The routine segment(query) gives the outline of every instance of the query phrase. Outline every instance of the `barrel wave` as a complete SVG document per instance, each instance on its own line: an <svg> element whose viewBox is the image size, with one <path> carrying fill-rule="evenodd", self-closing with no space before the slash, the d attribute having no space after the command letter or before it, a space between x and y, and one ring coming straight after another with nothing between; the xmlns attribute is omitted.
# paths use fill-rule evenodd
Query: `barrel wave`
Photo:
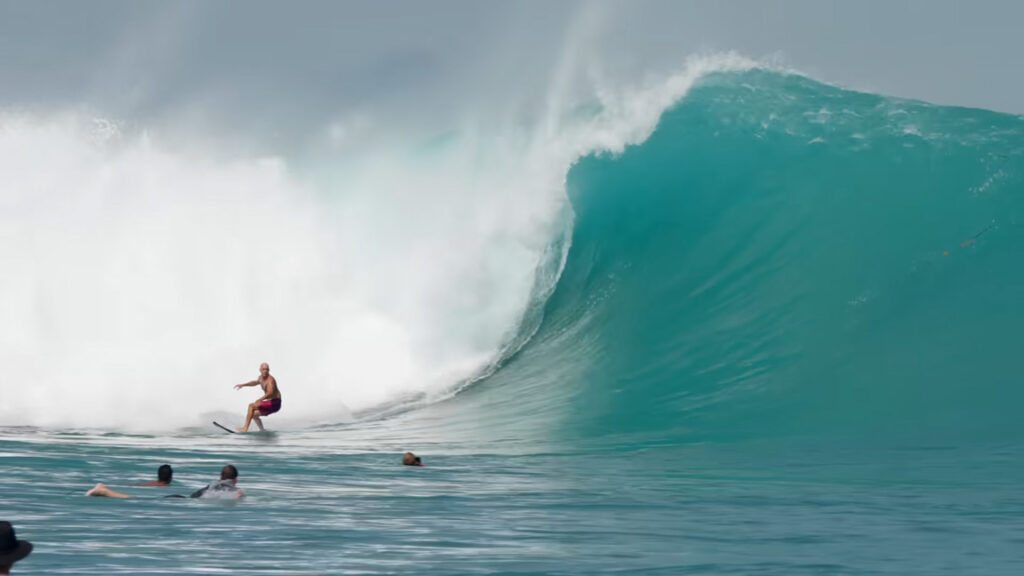
<svg viewBox="0 0 1024 576"><path fill-rule="evenodd" d="M532 340L487 380L464 392L456 401L463 409L487 411L492 428L505 424L510 436L536 432L550 438L609 442L623 448L713 440L791 438L883 442L955 442L1020 436L1015 413L1021 399L1018 332L1024 318L1024 242L1020 220L1024 213L1024 119L980 110L944 107L844 90L797 75L755 70L707 75L664 115L651 137L619 154L597 154L580 159L569 172L568 189L575 219L568 259L556 289L545 303L543 321Z"/></svg>

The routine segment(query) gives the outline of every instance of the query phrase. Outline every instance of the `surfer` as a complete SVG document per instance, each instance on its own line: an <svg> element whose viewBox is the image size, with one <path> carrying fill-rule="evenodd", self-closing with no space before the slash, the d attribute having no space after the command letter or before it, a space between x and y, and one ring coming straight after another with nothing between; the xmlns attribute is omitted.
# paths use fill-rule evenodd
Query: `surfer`
<svg viewBox="0 0 1024 576"><path fill-rule="evenodd" d="M421 458L417 456L411 452L407 452L403 454L403 465L410 466L416 466L425 467L425 465L421 462Z"/></svg>
<svg viewBox="0 0 1024 576"><path fill-rule="evenodd" d="M265 394L249 405L244 427L237 428L241 432L247 432L251 422L255 421L260 430L264 431L260 416L266 416L278 412L281 407L281 395L275 378L270 375L268 363L261 363L260 368L260 377L256 380L234 386L236 390L246 387L259 385Z"/></svg>

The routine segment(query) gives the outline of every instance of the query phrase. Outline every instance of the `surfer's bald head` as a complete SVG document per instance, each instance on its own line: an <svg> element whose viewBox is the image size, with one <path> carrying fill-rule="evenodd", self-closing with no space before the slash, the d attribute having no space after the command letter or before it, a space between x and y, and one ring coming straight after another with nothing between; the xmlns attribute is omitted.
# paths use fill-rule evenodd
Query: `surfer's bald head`
<svg viewBox="0 0 1024 576"><path fill-rule="evenodd" d="M264 362L260 366L260 372L267 371L269 372L269 364Z"/></svg>

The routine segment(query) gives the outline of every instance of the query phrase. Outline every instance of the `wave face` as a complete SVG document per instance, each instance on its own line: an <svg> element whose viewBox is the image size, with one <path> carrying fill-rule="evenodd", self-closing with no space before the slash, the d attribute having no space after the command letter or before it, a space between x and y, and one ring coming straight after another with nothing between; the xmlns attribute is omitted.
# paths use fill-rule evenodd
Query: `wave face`
<svg viewBox="0 0 1024 576"><path fill-rule="evenodd" d="M942 107L838 89L800 76L759 70L708 75L665 115L650 138L618 155L597 154L578 161L567 180L576 222L567 263L535 338L488 381L464 396L494 414L492 421L563 438L601 439L625 446L749 438L844 438L885 442L1020 436L1016 412L1022 398L1019 328L1024 322L1024 119L980 110Z"/></svg>

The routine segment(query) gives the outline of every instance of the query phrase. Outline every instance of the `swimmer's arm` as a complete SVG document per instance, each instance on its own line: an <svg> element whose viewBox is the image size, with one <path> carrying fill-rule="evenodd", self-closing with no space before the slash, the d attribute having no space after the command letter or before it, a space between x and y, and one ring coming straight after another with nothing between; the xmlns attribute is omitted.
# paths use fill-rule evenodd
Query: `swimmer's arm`
<svg viewBox="0 0 1024 576"><path fill-rule="evenodd" d="M131 498L130 495L114 491L109 489L105 496L113 498Z"/></svg>
<svg viewBox="0 0 1024 576"><path fill-rule="evenodd" d="M102 483L98 483L95 487L87 492L85 496L99 497L122 498L130 498L132 496L112 490Z"/></svg>

